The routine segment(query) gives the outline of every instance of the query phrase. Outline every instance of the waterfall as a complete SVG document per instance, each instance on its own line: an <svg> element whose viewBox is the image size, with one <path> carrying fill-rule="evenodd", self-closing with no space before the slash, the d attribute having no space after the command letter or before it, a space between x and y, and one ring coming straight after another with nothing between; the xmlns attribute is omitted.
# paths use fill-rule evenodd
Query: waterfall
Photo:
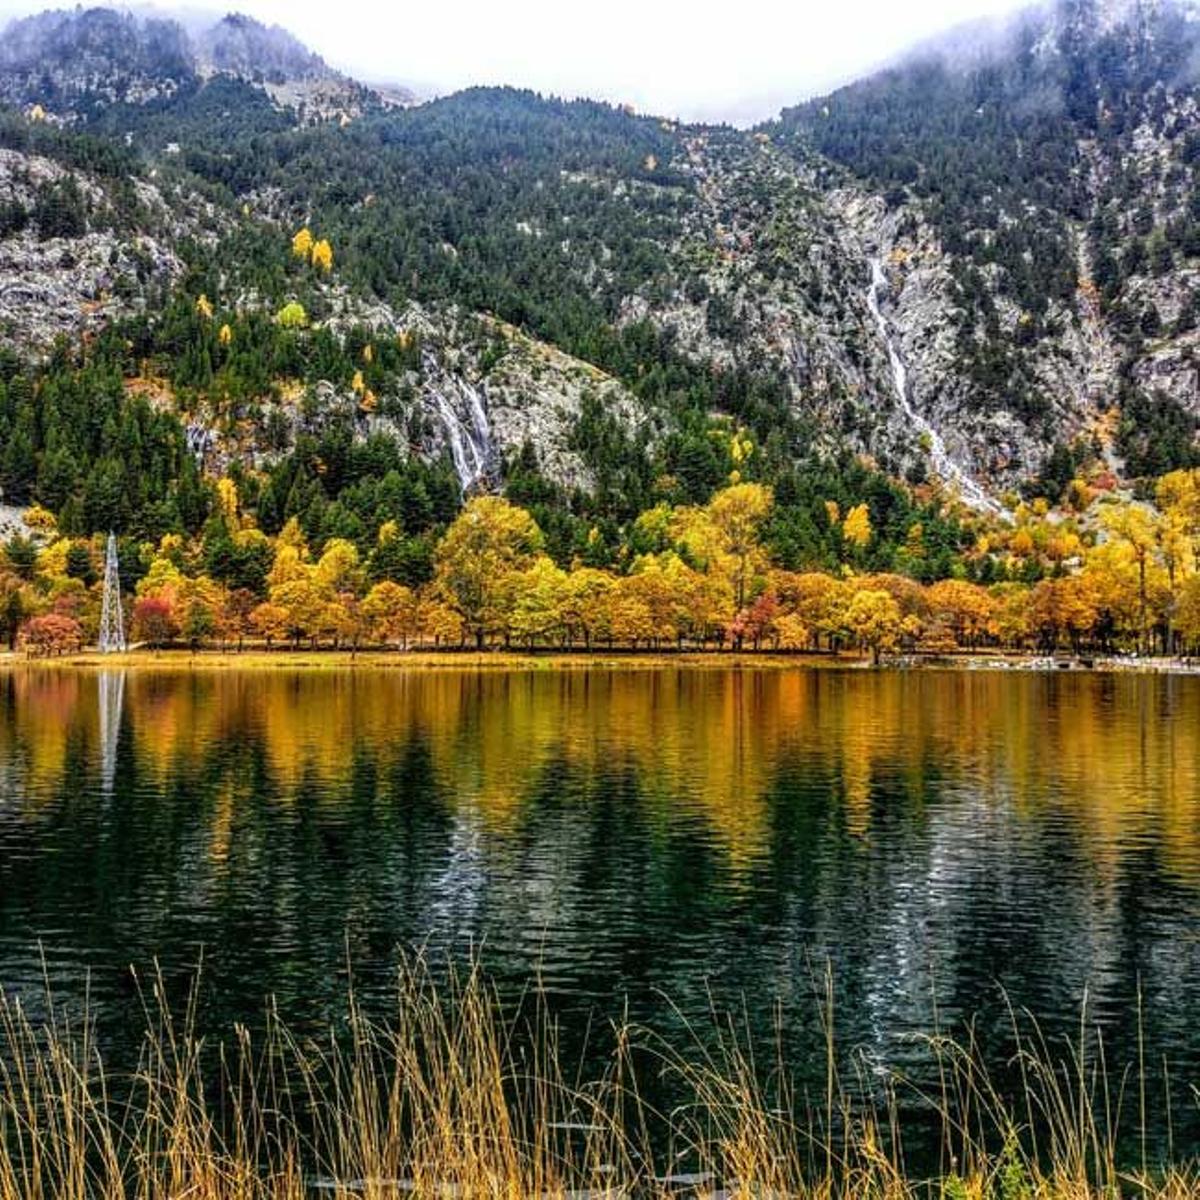
<svg viewBox="0 0 1200 1200"><path fill-rule="evenodd" d="M951 458L939 433L912 405L909 394L907 369L892 333L890 324L881 307L882 296L891 289L879 257L870 258L871 281L867 293L867 304L887 351L892 375L894 392L901 410L911 425L928 444L930 457L935 471L944 481L954 483L964 502L973 508L999 516L1004 516L1004 509L994 500Z"/></svg>
<svg viewBox="0 0 1200 1200"><path fill-rule="evenodd" d="M215 448L215 439L213 433L207 429L198 421L192 421L185 427L185 441L188 452L192 454L198 465L202 467L208 455Z"/></svg>
<svg viewBox="0 0 1200 1200"><path fill-rule="evenodd" d="M486 411L479 390L464 380L452 377L442 372L433 355L427 352L423 359L427 385L427 397L442 428L462 490L466 494L492 473L495 465L495 452Z"/></svg>

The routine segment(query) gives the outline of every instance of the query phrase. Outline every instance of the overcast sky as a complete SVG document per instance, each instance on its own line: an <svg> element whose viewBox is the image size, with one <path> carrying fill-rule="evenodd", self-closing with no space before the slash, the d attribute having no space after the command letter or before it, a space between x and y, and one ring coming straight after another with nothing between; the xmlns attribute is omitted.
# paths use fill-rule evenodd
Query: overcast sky
<svg viewBox="0 0 1200 1200"><path fill-rule="evenodd" d="M1023 0L721 0L589 0L586 4L564 0L232 0L235 8L290 29L337 67L373 82L414 82L426 90L445 91L472 84L514 84L567 96L586 95L635 104L640 110L693 119L723 119L744 122L772 115L783 105L825 90L893 57L908 46L963 21L1020 7ZM0 12L8 15L67 5L23 0L0 0ZM178 10L178 2L131 5Z"/></svg>

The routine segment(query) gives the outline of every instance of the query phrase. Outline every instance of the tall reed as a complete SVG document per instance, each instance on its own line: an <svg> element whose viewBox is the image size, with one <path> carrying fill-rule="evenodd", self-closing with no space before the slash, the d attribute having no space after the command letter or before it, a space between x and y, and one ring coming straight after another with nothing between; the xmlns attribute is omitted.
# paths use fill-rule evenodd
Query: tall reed
<svg viewBox="0 0 1200 1200"><path fill-rule="evenodd" d="M219 1046L197 1037L194 1001L176 1019L156 978L144 993L145 1035L136 1069L120 1076L107 1072L86 1015L70 1021L50 1003L36 1024L16 1000L0 995L0 1200L282 1200L303 1197L517 1197L717 1195L740 1197L840 1197L1035 1200L1041 1197L1200 1197L1195 1159L1152 1164L1144 1147L1133 1170L1122 1170L1116 1143L1133 1082L1139 1119L1145 1123L1145 1063L1114 1079L1082 1021L1078 1044L1056 1050L1027 1019L1011 1014L1018 1092L1007 1096L989 1072L970 1029L962 1039L930 1036L934 1086L840 1061L836 1043L832 984L820 1001L829 1055L823 1096L800 1100L777 1047L767 1062L757 1058L743 1020L714 1012L708 1026L670 1043L626 1021L612 1024L613 1050L603 1070L584 1080L569 1074L554 1022L539 1004L505 1009L477 966L434 973L420 958L400 967L391 1019L372 1021L350 994L345 1024L319 1039L294 1035L277 1012L269 1011L261 1036L237 1026ZM922 1107L941 1134L941 1166L920 1176L907 1167L905 1117ZM681 1098L666 1112L652 1105L642 1085L654 1073L655 1091Z"/></svg>

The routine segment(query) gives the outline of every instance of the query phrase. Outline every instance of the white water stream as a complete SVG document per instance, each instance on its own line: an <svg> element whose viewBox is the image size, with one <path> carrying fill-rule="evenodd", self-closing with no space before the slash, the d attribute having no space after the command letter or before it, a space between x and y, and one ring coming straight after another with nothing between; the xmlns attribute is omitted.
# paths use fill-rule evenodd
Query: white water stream
<svg viewBox="0 0 1200 1200"><path fill-rule="evenodd" d="M448 387L435 361L430 356L425 363L429 398L443 427L460 485L465 495L493 469L495 453L486 412L478 389L461 379L454 379L452 389ZM447 392L453 390L453 399Z"/></svg>
<svg viewBox="0 0 1200 1200"><path fill-rule="evenodd" d="M912 405L909 395L907 369L892 333L890 323L881 306L882 296L891 289L878 257L870 259L871 279L867 294L868 307L886 347L892 372L894 390L898 404L913 428L928 446L929 454L935 474L956 487L964 503L978 510L1001 516L1005 511L950 456L939 433Z"/></svg>

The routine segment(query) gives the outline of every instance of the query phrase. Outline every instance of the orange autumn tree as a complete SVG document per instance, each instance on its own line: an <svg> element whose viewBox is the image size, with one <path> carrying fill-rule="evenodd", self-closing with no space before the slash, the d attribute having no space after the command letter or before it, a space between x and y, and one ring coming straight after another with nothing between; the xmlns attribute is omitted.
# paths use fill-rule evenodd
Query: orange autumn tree
<svg viewBox="0 0 1200 1200"><path fill-rule="evenodd" d="M154 593L141 596L135 603L132 616L132 634L135 642L145 642L158 649L178 636L180 628L172 597L164 593Z"/></svg>
<svg viewBox="0 0 1200 1200"><path fill-rule="evenodd" d="M20 636L20 642L30 656L56 656L77 651L81 648L83 640L82 629L78 621L60 613L53 612L32 618L23 625Z"/></svg>
<svg viewBox="0 0 1200 1200"><path fill-rule="evenodd" d="M274 642L286 640L289 634L289 613L281 606L268 601L256 606L249 615L250 628L271 647Z"/></svg>
<svg viewBox="0 0 1200 1200"><path fill-rule="evenodd" d="M945 625L959 647L974 648L991 630L994 611L994 600L983 587L963 580L948 579L937 582L926 590L926 602L932 621Z"/></svg>

